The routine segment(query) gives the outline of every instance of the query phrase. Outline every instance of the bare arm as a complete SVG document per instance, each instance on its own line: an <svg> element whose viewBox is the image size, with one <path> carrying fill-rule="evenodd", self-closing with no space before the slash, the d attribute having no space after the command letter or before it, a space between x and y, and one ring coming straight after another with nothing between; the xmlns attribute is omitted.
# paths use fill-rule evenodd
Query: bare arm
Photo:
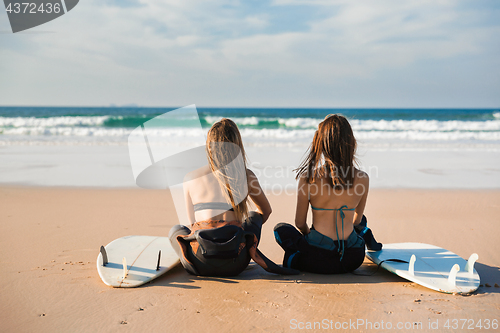
<svg viewBox="0 0 500 333"><path fill-rule="evenodd" d="M184 182L183 188L185 203L186 203L187 215L189 223L192 225L196 222L195 217L194 207L192 201L189 191L189 182Z"/></svg>
<svg viewBox="0 0 500 333"><path fill-rule="evenodd" d="M299 180L297 198L297 202L295 218L295 224L298 229L306 236L310 231L310 230L307 224L307 215L309 207L309 199L308 194L309 192L307 180L305 177L301 177Z"/></svg>
<svg viewBox="0 0 500 333"><path fill-rule="evenodd" d="M271 206L263 190L262 189L258 180L254 173L250 170L247 170L247 174L249 189L248 187L250 197L256 206L258 213L263 214L263 223L266 222L272 212Z"/></svg>
<svg viewBox="0 0 500 333"><path fill-rule="evenodd" d="M358 181L355 186L355 192L359 193L362 188L363 194L355 210L353 224L358 226L361 221L363 215L367 200L369 189L369 179L368 175L364 172L360 171L358 174Z"/></svg>

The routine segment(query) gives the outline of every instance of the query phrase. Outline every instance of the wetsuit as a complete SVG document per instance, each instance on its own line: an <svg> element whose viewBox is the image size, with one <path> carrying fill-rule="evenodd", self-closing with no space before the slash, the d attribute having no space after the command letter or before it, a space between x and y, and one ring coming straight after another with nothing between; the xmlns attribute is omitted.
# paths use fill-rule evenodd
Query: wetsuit
<svg viewBox="0 0 500 333"><path fill-rule="evenodd" d="M248 217L244 222L234 221L211 220L198 222L190 228L180 225L176 225L170 230L169 237L172 245L179 257L184 268L191 274L207 276L236 276L244 270L252 259L266 270L273 273L282 274L298 274L299 272L295 270L278 266L263 255L257 248L260 239L263 220L262 215L256 212L250 212ZM194 205L196 211L204 209L222 209L231 210L226 203L203 203Z"/></svg>
<svg viewBox="0 0 500 333"><path fill-rule="evenodd" d="M328 210L335 211L335 222L337 237L337 241L316 231L313 226L309 234L305 236L301 233L292 225L285 223L280 223L275 226L274 230L275 238L278 243L285 251L283 266L309 272L325 274L333 274L349 272L358 268L363 262L365 254L365 240L354 231L344 241L344 221L345 215L344 211L353 210L343 206L338 209L330 209L316 208L311 205L313 210ZM342 237L339 237L337 225L337 214L340 215L342 222Z"/></svg>

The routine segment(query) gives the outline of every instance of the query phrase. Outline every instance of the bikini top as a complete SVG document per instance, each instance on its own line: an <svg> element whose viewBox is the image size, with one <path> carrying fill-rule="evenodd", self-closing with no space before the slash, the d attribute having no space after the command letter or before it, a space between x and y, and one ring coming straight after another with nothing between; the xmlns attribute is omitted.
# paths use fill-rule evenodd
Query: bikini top
<svg viewBox="0 0 500 333"><path fill-rule="evenodd" d="M233 207L230 205L226 203L220 202L208 202L204 203L199 203L194 205L193 208L195 212L197 211L204 210L213 209L229 211L234 211Z"/></svg>
<svg viewBox="0 0 500 333"><path fill-rule="evenodd" d="M312 204L311 203L311 207L313 210L326 211L340 211L341 216L341 218L343 214L345 218L345 215L343 211L353 211L356 209L354 208L349 209L346 205L344 205L341 207L337 209L331 209L319 208L312 206Z"/></svg>
<svg viewBox="0 0 500 333"><path fill-rule="evenodd" d="M341 246L338 250L342 253L341 254L340 260L342 260L344 253L345 242L344 239L344 221L345 215L344 211L355 211L355 208L349 208L345 205L337 209L330 209L320 208L314 207L311 203L311 207L313 210L322 211L335 211L335 221L334 219L336 230L337 240L340 241L337 224L337 214L336 212L338 211L341 218L342 224L342 235Z"/></svg>

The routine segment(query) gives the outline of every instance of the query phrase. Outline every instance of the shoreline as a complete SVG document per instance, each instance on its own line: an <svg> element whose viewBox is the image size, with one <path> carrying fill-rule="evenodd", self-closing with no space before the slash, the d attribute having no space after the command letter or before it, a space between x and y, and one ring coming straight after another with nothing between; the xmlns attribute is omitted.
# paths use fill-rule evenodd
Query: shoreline
<svg viewBox="0 0 500 333"><path fill-rule="evenodd" d="M105 332L123 329L123 325L134 331L145 330L155 332L189 330L205 326L209 332L253 330L285 332L294 331L291 321L306 323L328 319L335 323L361 319L374 322L423 322L423 332L435 331L427 327L429 322L439 321L441 330L446 320L469 318L475 321L498 318L500 311L500 277L497 236L500 231L497 221L500 213L500 190L441 190L371 189L366 210L368 224L378 241L385 243L415 241L437 245L466 258L474 251L480 255L475 267L480 274L483 287L469 297L439 293L402 279L382 269L372 276L358 276L350 274L326 275L303 273L297 276L278 276L268 273L253 263L239 276L231 278L192 277L179 266L161 277L142 287L131 289L114 289L103 284L96 271L96 261L100 246L120 237L136 234L167 236L169 229L175 222L171 217L174 211L173 202L167 191L135 189L56 188L44 187L0 187L0 195L4 208L0 213L0 231L3 236L0 278L3 282L1 289L0 318L6 331L40 331ZM281 263L283 252L274 239L272 228L279 222L293 223L295 196L268 196L274 211L263 227L260 249L273 261ZM366 259L358 270L365 274L372 273L376 267Z"/></svg>
<svg viewBox="0 0 500 333"><path fill-rule="evenodd" d="M64 146L60 147L50 146L11 146L0 148L0 154L5 162L0 167L0 186L5 185L23 184L27 186L59 186L107 188L131 188L136 186L133 175L127 146ZM500 189L500 169L497 162L498 152L477 151L376 151L360 148L357 155L360 162L360 168L370 175L370 188L374 188L475 189ZM296 187L294 169L299 165L305 151L294 148L280 149L260 149L253 147L246 149L250 163L248 167L255 172L262 186L270 188L274 186L291 189Z"/></svg>
<svg viewBox="0 0 500 333"><path fill-rule="evenodd" d="M27 183L16 183L0 182L0 189L25 189L70 190L85 190L89 191L93 190L100 191L116 191L121 190L128 191L132 191L136 190L141 191L154 191L156 192L169 191L169 189L150 189L142 188L136 185L130 186L93 186L95 185L87 186L65 185L39 185ZM395 191L426 192L493 192L500 192L500 188L443 188L437 187L433 188L421 187L370 187L370 193L374 192ZM295 188L289 192L277 193L273 193L272 188L263 188L265 194L271 196L278 196L282 195L287 196L292 196L296 195L297 191Z"/></svg>

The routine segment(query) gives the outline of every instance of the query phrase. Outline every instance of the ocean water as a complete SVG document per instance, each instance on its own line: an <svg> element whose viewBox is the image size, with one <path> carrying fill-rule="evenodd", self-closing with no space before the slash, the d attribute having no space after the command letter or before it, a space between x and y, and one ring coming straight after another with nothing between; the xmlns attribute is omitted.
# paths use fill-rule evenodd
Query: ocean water
<svg viewBox="0 0 500 333"><path fill-rule="evenodd" d="M246 146L283 147L306 147L310 142L318 125L326 115L333 113L341 113L349 119L360 146L369 149L487 149L496 151L500 149L500 109L327 109L283 108L198 108L200 122L205 131L215 122L224 117L232 119L238 124ZM176 108L106 107L0 107L0 146L13 145L126 145L128 136L132 130L146 121ZM175 144L199 137L198 130L190 126L193 120L180 117L155 129L150 129L152 135L165 138L165 141Z"/></svg>
<svg viewBox="0 0 500 333"><path fill-rule="evenodd" d="M211 125L223 117L231 118L239 125L249 160L249 167L256 173L262 186L273 193L294 192L296 185L294 169L300 164L318 126L327 114L341 113L349 119L358 142L357 158L360 168L370 174L370 188L395 188L500 189L500 109L358 109L230 108L198 108L199 124L193 127L193 120L182 114L165 122L155 121L158 126L145 128L149 138L176 149L199 143ZM176 108L132 108L0 107L0 184L36 186L136 187L127 145L130 132L145 122Z"/></svg>

